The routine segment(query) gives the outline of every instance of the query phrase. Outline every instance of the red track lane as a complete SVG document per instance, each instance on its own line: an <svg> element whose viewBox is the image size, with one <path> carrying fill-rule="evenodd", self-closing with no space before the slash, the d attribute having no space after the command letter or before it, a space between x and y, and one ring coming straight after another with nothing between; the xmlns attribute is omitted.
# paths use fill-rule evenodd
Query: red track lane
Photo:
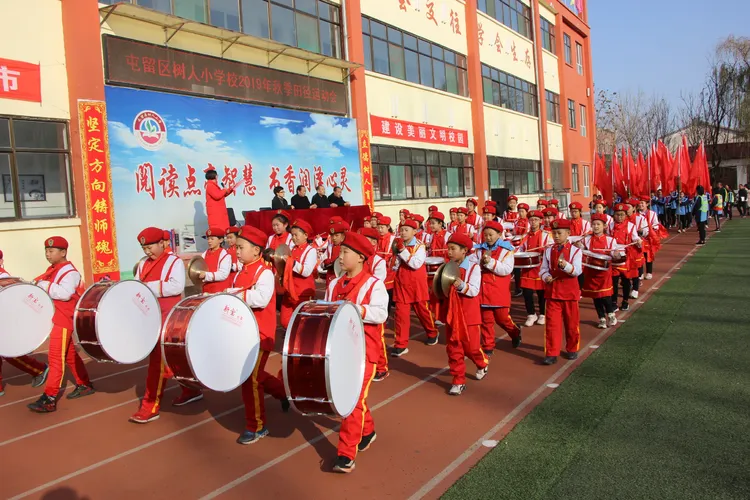
<svg viewBox="0 0 750 500"><path fill-rule="evenodd" d="M143 367L87 363L99 394L76 401L61 400L56 414L32 415L24 406L42 391L28 387L28 380L6 365L6 395L0 399L0 460L0 498L55 498L55 493L91 498L220 498L277 497L330 498L332 493L342 498L436 498L489 450L478 444L482 439L500 439L552 390L545 386L552 381L559 384L579 362L561 362L549 368L537 364L543 352L543 326L526 327L522 349L512 350L507 339L500 341L487 378L473 381L473 365L468 365L467 391L459 398L446 395L450 382L444 345L427 348L415 321L409 355L391 361L391 376L384 382L373 384L369 399L379 436L371 449L357 457L357 471L346 477L329 472L336 450L338 421L324 418L308 419L292 413L282 414L277 401L265 399L270 436L253 445L241 447L233 442L245 425L239 391L227 394L207 393L204 401L178 409L168 404L178 391L174 382L169 384L161 419L143 427L126 422L137 407L137 398L142 394L146 371ZM641 297L694 250L695 233L671 237L658 255L653 280L641 282ZM595 329L595 313L590 299L581 300L582 360L592 351L586 345L603 342L616 329ZM521 302L515 302L512 315L518 322L526 318ZM269 359L268 370L273 374L280 366L280 355ZM640 299L630 301L633 310Z"/></svg>

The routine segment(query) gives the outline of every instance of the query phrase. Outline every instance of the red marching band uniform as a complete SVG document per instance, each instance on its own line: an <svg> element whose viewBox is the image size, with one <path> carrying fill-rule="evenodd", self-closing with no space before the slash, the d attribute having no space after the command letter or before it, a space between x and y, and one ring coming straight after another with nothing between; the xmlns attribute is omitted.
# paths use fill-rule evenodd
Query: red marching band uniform
<svg viewBox="0 0 750 500"><path fill-rule="evenodd" d="M638 276L637 257L640 252L632 243L640 240L635 225L627 219L621 223L616 223L613 219L609 226L609 233L616 241L619 245L630 245L625 250L627 258L626 263L613 267L612 275L619 276L628 279L636 278ZM616 208L622 206L617 204Z"/></svg>
<svg viewBox="0 0 750 500"><path fill-rule="evenodd" d="M428 252L430 257L437 257L442 258L445 263L448 259L447 254L447 242L451 235L447 230L442 229L434 233L430 233L427 237L425 244L429 248ZM430 307L433 317L437 318L439 315L439 301L432 291L433 279L433 275L428 275L428 288ZM444 223L444 215L439 212L432 212L431 217Z"/></svg>
<svg viewBox="0 0 750 500"><path fill-rule="evenodd" d="M316 251L308 242L313 236L312 227L306 221L297 219L291 227L304 231L307 235L308 241L292 249L290 257L287 261L283 278L283 286L285 291L280 312L280 320L282 327L286 330L295 308L301 303L314 298L315 294L315 270L317 263Z"/></svg>
<svg viewBox="0 0 750 500"><path fill-rule="evenodd" d="M536 231L529 231L518 249L519 252L524 252L533 251L541 253L546 246L552 243L552 238L548 232L541 228ZM545 287L540 276L540 267L526 269L522 269L521 274L521 287L533 290L544 290Z"/></svg>
<svg viewBox="0 0 750 500"><path fill-rule="evenodd" d="M588 267L583 267L582 270L584 278L581 292L581 296L594 299L608 297L612 295L613 288L612 281L612 269L605 271L598 270ZM600 236L589 234L583 238L582 242L583 248L591 252L607 255L610 255L610 251L615 247L616 241L613 237L603 234Z"/></svg>
<svg viewBox="0 0 750 500"><path fill-rule="evenodd" d="M231 267L229 276L227 280L230 284L234 282L234 278L241 268L237 255L237 250L236 245L230 245L226 248L231 258ZM230 226L226 231L226 235L232 234L237 235L241 229L235 226Z"/></svg>
<svg viewBox="0 0 750 500"><path fill-rule="evenodd" d="M232 259L228 251L221 247L214 250L210 249L203 252L202 256L206 263L208 270L205 276L203 288L203 293L216 293L224 291L231 284L229 277L232 270ZM207 238L211 236L222 238L225 234L225 230L217 228L209 228L206 233Z"/></svg>
<svg viewBox="0 0 750 500"><path fill-rule="evenodd" d="M386 261L376 253L380 238L377 230L373 228L360 228L357 232L370 240L376 240L376 246L373 250L373 254L366 262L366 267L371 275L382 282L385 290L385 283L388 270L388 266ZM381 339L381 347L377 363L375 382L383 381L388 375L388 363L384 332L383 327Z"/></svg>

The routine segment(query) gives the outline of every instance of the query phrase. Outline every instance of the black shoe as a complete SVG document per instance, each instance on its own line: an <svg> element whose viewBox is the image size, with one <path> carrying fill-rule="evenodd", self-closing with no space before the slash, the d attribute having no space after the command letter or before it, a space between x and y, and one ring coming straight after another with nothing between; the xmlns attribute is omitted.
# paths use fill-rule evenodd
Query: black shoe
<svg viewBox="0 0 750 500"><path fill-rule="evenodd" d="M343 456L338 456L335 462L333 467L333 471L341 473L351 473L355 468L355 462L347 457Z"/></svg>
<svg viewBox="0 0 750 500"><path fill-rule="evenodd" d="M393 347L390 354L393 357L400 357L408 353L408 348L397 348Z"/></svg>
<svg viewBox="0 0 750 500"><path fill-rule="evenodd" d="M56 398L47 396L46 394L43 394L37 401L31 404L27 405L30 410L37 413L50 413L56 411Z"/></svg>
<svg viewBox="0 0 750 500"><path fill-rule="evenodd" d="M623 301L621 305L619 310L622 311L628 311L629 309L629 305L627 302Z"/></svg>
<svg viewBox="0 0 750 500"><path fill-rule="evenodd" d="M32 379L31 387L36 388L40 387L45 384L49 373L49 365L45 365L45 370L40 374Z"/></svg>
<svg viewBox="0 0 750 500"><path fill-rule="evenodd" d="M489 358L492 357L493 353L494 350L490 349L483 349L484 354Z"/></svg>
<svg viewBox="0 0 750 500"><path fill-rule="evenodd" d="M576 360L578 357L578 352L565 352L561 354L563 357L569 360Z"/></svg>
<svg viewBox="0 0 750 500"><path fill-rule="evenodd" d="M520 333L519 332L518 336L512 339L512 347L514 348L519 348L522 342L522 334Z"/></svg>
<svg viewBox="0 0 750 500"><path fill-rule="evenodd" d="M389 375L389 371L385 371L381 372L377 372L373 380L375 382L379 382L385 380Z"/></svg>
<svg viewBox="0 0 750 500"><path fill-rule="evenodd" d="M77 385L74 391L67 395L66 398L70 400L79 398L94 394L96 392L92 385Z"/></svg>
<svg viewBox="0 0 750 500"><path fill-rule="evenodd" d="M428 346L433 346L438 344L438 337L437 335L434 337L427 337L425 341L425 344Z"/></svg>
<svg viewBox="0 0 750 500"><path fill-rule="evenodd" d="M280 400L280 401L282 412L287 413L289 412L290 408L290 404L289 399L285 397Z"/></svg>
<svg viewBox="0 0 750 500"><path fill-rule="evenodd" d="M523 291L519 289L514 292L514 297L518 297L523 295Z"/></svg>
<svg viewBox="0 0 750 500"><path fill-rule="evenodd" d="M543 365L552 365L557 363L558 359L556 356L546 356L542 362Z"/></svg>
<svg viewBox="0 0 750 500"><path fill-rule="evenodd" d="M358 446L358 451L363 452L367 450L376 439L376 433L373 431L372 433L366 436L363 436Z"/></svg>
<svg viewBox="0 0 750 500"><path fill-rule="evenodd" d="M240 435L236 441L239 444L243 445L247 445L255 443L270 433L265 427L255 432L246 430Z"/></svg>

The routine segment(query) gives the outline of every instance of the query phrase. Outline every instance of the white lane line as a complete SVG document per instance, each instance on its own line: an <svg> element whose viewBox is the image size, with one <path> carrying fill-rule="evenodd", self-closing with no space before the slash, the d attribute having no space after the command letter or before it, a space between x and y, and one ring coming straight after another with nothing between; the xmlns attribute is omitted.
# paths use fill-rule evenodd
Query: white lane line
<svg viewBox="0 0 750 500"><path fill-rule="evenodd" d="M411 500L418 500L424 497L440 484L443 480L465 462L482 446L482 442L490 439L501 430L547 389L547 385L555 382L563 373L574 365L574 361L568 361L545 382L540 385L535 391L472 445L442 471L436 475L408 499ZM658 285L670 275L696 251L694 249L689 252L654 284ZM598 341L602 339L608 332L604 330L587 345L588 349L593 345L598 345ZM647 296L652 295L652 287L646 292ZM633 310L629 310L626 314L632 314ZM642 306L636 306L635 311Z"/></svg>

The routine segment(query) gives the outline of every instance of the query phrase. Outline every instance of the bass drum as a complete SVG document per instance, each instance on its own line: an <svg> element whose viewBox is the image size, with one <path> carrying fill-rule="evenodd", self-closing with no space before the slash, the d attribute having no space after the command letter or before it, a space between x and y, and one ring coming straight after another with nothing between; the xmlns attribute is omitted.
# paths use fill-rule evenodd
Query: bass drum
<svg viewBox="0 0 750 500"><path fill-rule="evenodd" d="M0 356L12 358L30 354L43 344L49 336L53 325L52 321L55 309L53 301L43 289L35 285L25 282L19 278L12 277L0 279Z"/></svg>

